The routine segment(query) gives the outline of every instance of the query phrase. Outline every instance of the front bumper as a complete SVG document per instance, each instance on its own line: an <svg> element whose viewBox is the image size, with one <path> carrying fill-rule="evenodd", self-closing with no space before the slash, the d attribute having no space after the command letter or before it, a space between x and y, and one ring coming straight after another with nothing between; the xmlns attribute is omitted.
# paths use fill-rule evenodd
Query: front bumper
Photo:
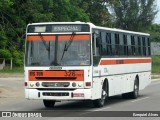
<svg viewBox="0 0 160 120"><path fill-rule="evenodd" d="M60 99L60 101L63 100L87 100L92 99L91 89L77 89L68 91L66 90L60 91L62 90L57 91L56 89L56 91L50 90L45 90L41 91L43 90L33 89L25 89L25 98L29 99L33 99L37 100L35 99L39 100L37 99L53 100L59 101Z"/></svg>

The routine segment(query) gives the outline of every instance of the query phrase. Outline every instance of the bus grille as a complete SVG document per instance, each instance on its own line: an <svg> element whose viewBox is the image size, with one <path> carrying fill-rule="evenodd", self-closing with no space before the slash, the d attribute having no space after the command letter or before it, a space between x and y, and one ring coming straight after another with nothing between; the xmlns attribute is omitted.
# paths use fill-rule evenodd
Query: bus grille
<svg viewBox="0 0 160 120"><path fill-rule="evenodd" d="M73 91L77 89L71 89L73 88L68 89L58 88L39 88L36 90L43 91Z"/></svg>
<svg viewBox="0 0 160 120"><path fill-rule="evenodd" d="M43 92L43 94L42 92L43 96L69 96L69 93L67 92Z"/></svg>

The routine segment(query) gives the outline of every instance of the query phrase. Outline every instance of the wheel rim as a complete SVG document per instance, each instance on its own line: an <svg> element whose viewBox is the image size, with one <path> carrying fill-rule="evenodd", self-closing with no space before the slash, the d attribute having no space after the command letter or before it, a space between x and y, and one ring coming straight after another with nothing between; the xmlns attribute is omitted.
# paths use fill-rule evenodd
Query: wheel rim
<svg viewBox="0 0 160 120"><path fill-rule="evenodd" d="M137 95L138 97L138 93L139 91L137 83L136 83L134 87L136 97Z"/></svg>
<svg viewBox="0 0 160 120"><path fill-rule="evenodd" d="M101 103L104 104L107 94L105 90L102 90Z"/></svg>

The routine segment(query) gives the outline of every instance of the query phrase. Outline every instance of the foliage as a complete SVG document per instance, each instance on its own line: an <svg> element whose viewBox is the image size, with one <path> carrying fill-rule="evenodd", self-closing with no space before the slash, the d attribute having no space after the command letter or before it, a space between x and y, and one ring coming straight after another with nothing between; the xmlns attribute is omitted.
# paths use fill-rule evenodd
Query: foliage
<svg viewBox="0 0 160 120"><path fill-rule="evenodd" d="M82 21L87 22L89 21L89 17L88 16L85 12L84 9L83 9L80 7L76 5L82 1L80 0L81 1L73 0L75 1L71 0L53 0L53 6L54 20L57 21Z"/></svg>
<svg viewBox="0 0 160 120"><path fill-rule="evenodd" d="M135 31L143 31L147 30L152 23L157 12L155 2L155 0L115 0L114 3L111 4L111 7L113 11L115 17L114 22L115 20L115 26L123 29Z"/></svg>
<svg viewBox="0 0 160 120"><path fill-rule="evenodd" d="M6 0L4 1L0 1L0 48L2 49L0 52L0 57L11 57L12 55L14 61L13 61L15 65L19 65L17 66L23 65L23 60L24 42L24 38L23 38L25 31L25 29L28 23L39 22L60 21L74 21L78 20L88 22L86 21L90 21L88 16L82 8L78 8L72 4L71 4L70 0L58 0L60 1L54 0Z"/></svg>
<svg viewBox="0 0 160 120"><path fill-rule="evenodd" d="M156 24L152 24L154 25L151 25L148 31L151 35L151 41L158 42L160 42L160 25Z"/></svg>
<svg viewBox="0 0 160 120"><path fill-rule="evenodd" d="M6 77L10 76L14 76L12 77L18 76L22 76L24 72L24 68L22 66L20 67L13 67L11 71L11 69L10 66L5 67L3 70L0 70L0 76L8 76Z"/></svg>
<svg viewBox="0 0 160 120"><path fill-rule="evenodd" d="M0 49L0 58L11 58L12 56L9 50Z"/></svg>
<svg viewBox="0 0 160 120"><path fill-rule="evenodd" d="M16 65L19 66L23 65L24 43L24 37L25 29L28 23L41 22L74 21L92 22L93 24L101 26L116 27L124 29L139 31L149 31L153 37L155 41L160 41L159 34L159 26L154 25L150 27L153 19L157 11L154 9L155 5L154 4L154 0L1 0L0 3L0 57L10 58L12 57L14 61L12 62ZM110 14L111 9L114 14Z"/></svg>
<svg viewBox="0 0 160 120"><path fill-rule="evenodd" d="M160 65L160 56L152 56L152 73L158 73L159 75L160 71L159 67Z"/></svg>

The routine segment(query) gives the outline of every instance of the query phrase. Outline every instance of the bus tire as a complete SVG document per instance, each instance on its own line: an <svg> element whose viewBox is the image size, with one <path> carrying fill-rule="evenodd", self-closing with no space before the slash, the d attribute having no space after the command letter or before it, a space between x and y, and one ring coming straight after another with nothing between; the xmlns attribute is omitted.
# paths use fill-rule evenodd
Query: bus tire
<svg viewBox="0 0 160 120"><path fill-rule="evenodd" d="M130 93L123 93L122 96L123 99L127 99L130 98Z"/></svg>
<svg viewBox="0 0 160 120"><path fill-rule="evenodd" d="M133 92L130 93L130 96L132 99L136 99L139 95L139 83L137 77L135 79L134 86L133 90L134 88Z"/></svg>
<svg viewBox="0 0 160 120"><path fill-rule="evenodd" d="M99 99L93 100L93 102L94 106L100 108L98 107L103 107L105 103L105 102L108 98L108 90L107 85L105 88L104 85L105 87L104 83L102 89L101 98Z"/></svg>
<svg viewBox="0 0 160 120"><path fill-rule="evenodd" d="M54 107L55 103L55 101L53 100L43 100L44 105L47 109L48 108Z"/></svg>
<svg viewBox="0 0 160 120"><path fill-rule="evenodd" d="M122 98L127 99L131 99L129 98L136 99L138 97L139 93L139 83L137 77L136 77L134 82L133 91L134 92L124 93L122 94Z"/></svg>

